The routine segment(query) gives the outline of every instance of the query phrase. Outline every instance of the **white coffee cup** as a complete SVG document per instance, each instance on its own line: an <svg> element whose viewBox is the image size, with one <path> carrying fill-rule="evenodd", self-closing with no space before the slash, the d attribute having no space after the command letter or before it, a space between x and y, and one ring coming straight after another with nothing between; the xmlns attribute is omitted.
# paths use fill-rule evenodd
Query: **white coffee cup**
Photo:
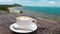
<svg viewBox="0 0 60 34"><path fill-rule="evenodd" d="M25 29L29 28L32 24L37 22L36 19L30 17L24 16L19 16L21 17L17 17L17 25L21 28L25 28Z"/></svg>

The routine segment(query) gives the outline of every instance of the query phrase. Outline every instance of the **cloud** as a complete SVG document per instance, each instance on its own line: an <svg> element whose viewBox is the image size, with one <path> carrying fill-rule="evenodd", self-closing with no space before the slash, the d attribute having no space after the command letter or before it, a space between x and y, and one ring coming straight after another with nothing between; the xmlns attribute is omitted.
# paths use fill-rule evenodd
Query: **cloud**
<svg viewBox="0 0 60 34"><path fill-rule="evenodd" d="M60 1L54 0L55 1L49 0L51 1L45 0L0 0L0 4L8 4L17 3L24 6L54 6L52 7L58 6L59 8L60 4Z"/></svg>
<svg viewBox="0 0 60 34"><path fill-rule="evenodd" d="M23 5L24 6L44 6L55 7L60 7L60 1L52 1L42 0L40 1L20 1L16 3Z"/></svg>
<svg viewBox="0 0 60 34"><path fill-rule="evenodd" d="M42 1L40 0L18 0L21 1Z"/></svg>
<svg viewBox="0 0 60 34"><path fill-rule="evenodd" d="M50 1L47 3L55 4L55 1Z"/></svg>
<svg viewBox="0 0 60 34"><path fill-rule="evenodd" d="M24 6L55 6L57 4L53 1L49 2L45 1L22 1L18 2L18 3Z"/></svg>
<svg viewBox="0 0 60 34"><path fill-rule="evenodd" d="M0 2L12 2L14 0L0 0Z"/></svg>

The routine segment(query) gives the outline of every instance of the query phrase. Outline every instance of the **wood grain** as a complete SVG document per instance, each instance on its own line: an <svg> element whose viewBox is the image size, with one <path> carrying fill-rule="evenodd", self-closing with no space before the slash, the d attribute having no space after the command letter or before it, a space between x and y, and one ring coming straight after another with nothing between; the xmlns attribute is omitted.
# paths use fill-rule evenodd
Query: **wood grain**
<svg viewBox="0 0 60 34"><path fill-rule="evenodd" d="M37 19L37 23L38 29L36 31L29 33L26 34L60 34L60 23L58 22L45 19L36 17L31 16L32 18L36 18ZM9 29L10 25L16 22L16 17L21 16L23 15L20 14L0 14L0 34L23 34L21 33L17 33L13 32Z"/></svg>

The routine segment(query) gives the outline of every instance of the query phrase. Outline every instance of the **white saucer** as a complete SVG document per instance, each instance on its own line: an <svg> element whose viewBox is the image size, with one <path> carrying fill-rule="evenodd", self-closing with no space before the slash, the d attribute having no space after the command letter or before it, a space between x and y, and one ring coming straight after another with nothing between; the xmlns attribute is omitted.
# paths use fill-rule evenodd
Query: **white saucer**
<svg viewBox="0 0 60 34"><path fill-rule="evenodd" d="M24 30L24 29L20 29L20 28L17 30L17 28L16 27L18 27L16 23L13 24L12 25L10 25L10 29L15 32L17 32L17 33L29 33L35 31L37 29L37 25L34 22L29 29ZM16 27L15 27L16 26ZM16 29L15 28L16 28ZM29 30L30 29L30 30Z"/></svg>

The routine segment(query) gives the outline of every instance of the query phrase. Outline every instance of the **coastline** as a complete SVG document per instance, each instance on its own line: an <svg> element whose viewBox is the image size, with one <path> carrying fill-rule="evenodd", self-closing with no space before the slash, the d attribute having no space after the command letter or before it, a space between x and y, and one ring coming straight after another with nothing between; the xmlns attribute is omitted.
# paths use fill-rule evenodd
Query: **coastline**
<svg viewBox="0 0 60 34"><path fill-rule="evenodd" d="M31 16L38 17L50 20L60 22L60 16L58 15L50 14L42 12L37 12L33 11L23 10L23 14L26 15Z"/></svg>
<svg viewBox="0 0 60 34"><path fill-rule="evenodd" d="M21 11L22 9L23 15L33 16L34 17L38 17L50 20L60 22L60 16L51 14L46 13L42 12L39 12L27 10L22 8ZM5 13L6 14L11 14L9 13ZM3 13L1 13L0 14L5 14ZM13 12L13 14L14 14L14 13Z"/></svg>

